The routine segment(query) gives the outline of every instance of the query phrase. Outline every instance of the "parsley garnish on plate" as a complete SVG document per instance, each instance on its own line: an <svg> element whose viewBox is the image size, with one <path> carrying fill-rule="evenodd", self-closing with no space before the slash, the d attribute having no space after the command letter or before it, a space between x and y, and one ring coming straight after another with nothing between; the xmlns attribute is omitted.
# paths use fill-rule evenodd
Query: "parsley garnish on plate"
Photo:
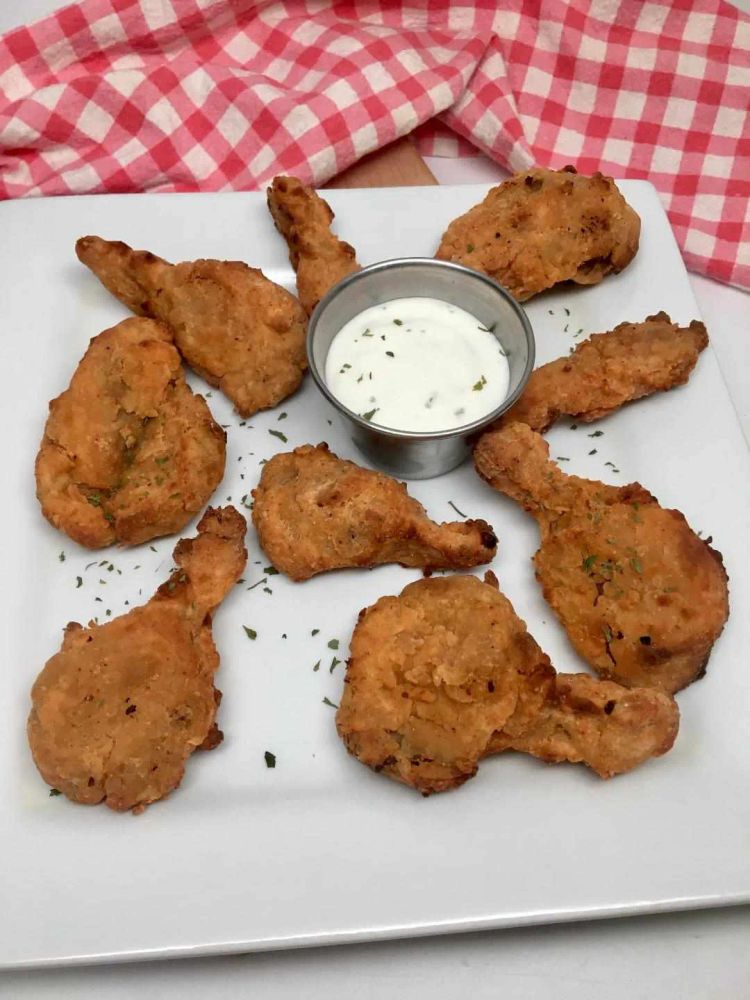
<svg viewBox="0 0 750 1000"><path fill-rule="evenodd" d="M338 709L339 706L334 703L331 701L326 697L322 698L322 702L330 707L334 707L332 708Z"/></svg>
<svg viewBox="0 0 750 1000"><path fill-rule="evenodd" d="M450 501L449 499L448 503L460 516L466 518L467 516L466 514L461 511L460 510L451 499Z"/></svg>
<svg viewBox="0 0 750 1000"><path fill-rule="evenodd" d="M264 756L265 762L267 768L275 768L276 764L276 758L275 754L269 751L265 751Z"/></svg>
<svg viewBox="0 0 750 1000"><path fill-rule="evenodd" d="M338 650L339 646L339 639L331 639L327 644L328 648L332 650Z"/></svg>
<svg viewBox="0 0 750 1000"><path fill-rule="evenodd" d="M374 415L378 411L377 407L360 415L361 417L367 421L371 421Z"/></svg>
<svg viewBox="0 0 750 1000"><path fill-rule="evenodd" d="M257 631L243 624L243 628L246 634L249 639L254 640L257 638Z"/></svg>
<svg viewBox="0 0 750 1000"><path fill-rule="evenodd" d="M276 437L283 442L285 443L289 442L287 436L282 432L276 429L269 429L268 433Z"/></svg>
<svg viewBox="0 0 750 1000"><path fill-rule="evenodd" d="M486 377L483 374L480 379L472 386L472 391L481 391L487 383Z"/></svg>

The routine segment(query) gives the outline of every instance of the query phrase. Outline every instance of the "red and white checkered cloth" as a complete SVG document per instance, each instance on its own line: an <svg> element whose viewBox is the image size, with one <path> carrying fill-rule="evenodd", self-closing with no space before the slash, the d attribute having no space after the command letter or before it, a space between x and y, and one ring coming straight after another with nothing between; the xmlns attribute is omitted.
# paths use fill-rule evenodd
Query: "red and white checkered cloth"
<svg viewBox="0 0 750 1000"><path fill-rule="evenodd" d="M417 134L423 152L457 153L465 139L513 171L535 164L558 168L571 162L581 171L650 179L660 192L689 267L750 289L750 20L722 0L534 0L465 0L461 3L430 0L83 0L35 24L0 37L0 198L85 192L249 189L262 186L277 172L290 172L319 185L367 153L423 125Z"/></svg>

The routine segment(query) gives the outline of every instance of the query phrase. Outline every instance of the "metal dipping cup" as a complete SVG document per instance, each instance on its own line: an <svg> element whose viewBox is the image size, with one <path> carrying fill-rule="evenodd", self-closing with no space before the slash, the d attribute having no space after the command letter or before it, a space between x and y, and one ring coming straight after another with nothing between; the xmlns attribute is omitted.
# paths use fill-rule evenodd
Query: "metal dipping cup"
<svg viewBox="0 0 750 1000"><path fill-rule="evenodd" d="M307 353L310 370L317 387L348 423L353 442L368 460L388 473L400 478L423 479L439 476L458 466L470 454L470 440L510 408L522 392L533 368L535 355L534 335L525 312L506 290L489 277L462 265L428 258L402 258L377 263L344 278L321 300L310 318L307 335ZM480 323L492 331L507 355L510 371L509 391L502 403L483 417L463 426L432 432L399 430L369 422L343 405L330 390L325 379L326 358L332 341L344 324L368 307L403 297L430 297L456 305L474 315Z"/></svg>

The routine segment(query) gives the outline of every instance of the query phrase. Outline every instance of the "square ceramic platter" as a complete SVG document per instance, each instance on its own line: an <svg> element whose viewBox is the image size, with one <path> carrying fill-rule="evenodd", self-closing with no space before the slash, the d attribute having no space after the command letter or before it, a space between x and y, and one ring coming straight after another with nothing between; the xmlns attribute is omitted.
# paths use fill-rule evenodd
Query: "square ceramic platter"
<svg viewBox="0 0 750 1000"><path fill-rule="evenodd" d="M8 202L0 206L2 298L3 571L0 580L3 627L0 845L0 897L5 905L0 958L3 967L217 953L425 934L736 903L750 898L750 749L745 730L750 711L748 600L750 461L712 349L705 351L688 386L632 405L594 427L560 425L550 434L552 455L570 458L565 470L615 483L640 480L667 506L676 506L723 552L731 582L732 617L711 658L707 677L680 694L681 730L671 754L606 783L581 766L550 766L513 753L483 762L476 778L457 791L425 799L348 757L334 730L334 708L341 695L345 658L357 612L383 595L397 593L420 573L397 567L326 574L301 585L263 572L267 562L250 528L246 577L216 614L214 635L223 660L216 681L224 693L219 719L226 740L218 750L191 758L181 789L139 816L77 806L50 794L31 761L24 732L31 684L71 620L106 619L149 597L171 568L172 537L132 550L84 551L46 524L34 496L33 463L50 399L64 389L90 338L127 314L73 255L75 237L92 232L177 260L205 257L246 260L291 289L293 275L261 194L102 196ZM627 270L595 287L543 295L528 305L541 364L567 352L580 337L664 309L684 323L698 315L683 264L654 190L643 182L621 185L643 221L641 250ZM437 521L457 518L451 506L494 523L501 542L493 567L506 594L560 670L584 669L539 593L529 561L537 545L537 527L521 510L486 487L467 464L447 476L409 487ZM403 255L431 255L446 224L484 196L484 186L330 192L340 234L357 246L362 263ZM345 431L308 378L301 393L243 425L217 390L208 403L228 434L227 474L213 501L241 503L257 482L262 460L287 447L326 440L339 455L358 459ZM264 751L276 754L276 768L266 768Z"/></svg>

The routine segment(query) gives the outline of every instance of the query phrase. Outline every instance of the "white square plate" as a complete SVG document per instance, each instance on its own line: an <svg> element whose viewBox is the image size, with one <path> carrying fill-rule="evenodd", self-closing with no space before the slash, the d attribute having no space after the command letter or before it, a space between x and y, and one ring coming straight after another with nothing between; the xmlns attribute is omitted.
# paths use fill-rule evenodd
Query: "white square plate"
<svg viewBox="0 0 750 1000"><path fill-rule="evenodd" d="M207 257L244 259L293 288L285 246L274 230L261 193L82 197L6 202L1 207L2 342L3 570L0 581L5 622L2 671L0 895L5 905L0 957L2 967L286 947L732 903L750 898L750 772L747 586L750 461L712 350L705 351L688 386L635 404L600 423L603 436L563 423L551 432L552 454L570 458L566 470L620 484L637 479L715 541L729 571L733 615L711 658L706 678L679 695L683 724L671 754L605 783L581 766L552 766L512 753L482 762L478 776L458 791L426 799L364 768L346 754L334 731L334 711L323 699L338 703L344 672L327 643L338 638L343 661L358 611L420 576L398 567L327 574L301 585L275 575L251 591L267 564L251 528L246 583L238 586L216 615L214 635L223 660L216 681L225 694L218 719L227 737L218 750L191 758L181 789L137 818L50 797L30 758L24 730L32 681L59 645L64 624L119 613L148 596L167 575L174 538L133 549L87 553L47 525L34 498L33 463L50 399L62 391L91 337L127 314L73 255L75 237L92 232L177 260ZM538 340L538 363L566 353L580 329L585 335L664 309L681 322L698 315L682 262L654 190L643 182L625 182L621 187L644 221L641 249L630 268L596 287L544 295L527 306ZM409 487L437 521L457 517L448 503L493 523L501 540L494 566L506 594L560 670L583 669L536 586L529 560L537 545L537 527L521 510L483 485L468 464L447 476ZM401 255L430 255L448 221L483 197L486 187L331 191L340 234L357 246L363 263ZM308 379L300 394L243 426L217 391L208 402L229 433L227 475L213 502L240 501L257 483L260 460L285 447L269 430L283 431L291 446L325 439L342 456L357 459L344 430ZM267 749L277 755L275 770L264 764ZM242 625L257 629L257 641L247 639Z"/></svg>

